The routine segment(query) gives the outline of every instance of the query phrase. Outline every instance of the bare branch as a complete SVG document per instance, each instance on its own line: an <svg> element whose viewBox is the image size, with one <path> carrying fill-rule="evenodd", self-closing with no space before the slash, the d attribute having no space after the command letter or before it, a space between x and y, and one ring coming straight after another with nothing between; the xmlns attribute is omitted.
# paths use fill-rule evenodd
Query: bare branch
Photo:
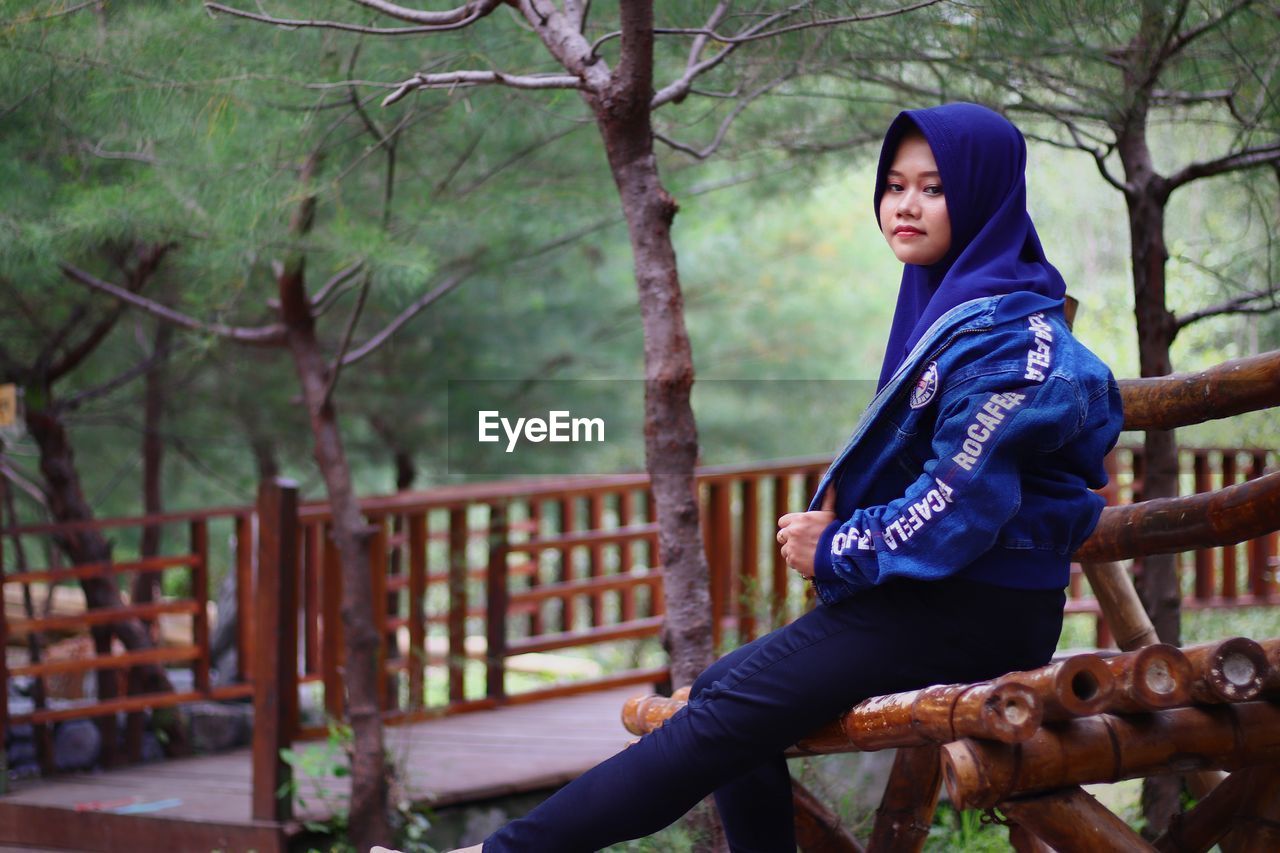
<svg viewBox="0 0 1280 853"><path fill-rule="evenodd" d="M730 36L717 33L711 28L715 25L694 28L653 28L654 35L691 35L729 45L738 45L771 38L791 32L850 23L862 22L896 16L937 4L943 0L922 0L910 6L863 15L853 15L807 21L770 30L766 30L759 24L738 35ZM778 19L787 17L812 5L812 2L802 2L774 15L764 26ZM613 31L598 38L592 45L593 55L599 46L622 35L621 31ZM721 11L718 6L713 18Z"/></svg>
<svg viewBox="0 0 1280 853"><path fill-rule="evenodd" d="M369 355L379 348L401 328L423 310L461 284L474 270L466 269L450 276L435 288L412 303L383 328L357 349L340 358L337 363L344 366L356 363Z"/></svg>
<svg viewBox="0 0 1280 853"><path fill-rule="evenodd" d="M340 375L345 356L349 348L355 328L362 313L370 289L371 281L370 275L365 274L356 303L348 320L337 356L330 367L329 378L322 399L322 409L329 405Z"/></svg>
<svg viewBox="0 0 1280 853"><path fill-rule="evenodd" d="M66 16L98 4L99 0L88 0L75 6L61 10L38 15L33 14L25 17L16 18L8 21L0 22L0 30L5 30L22 25Z"/></svg>
<svg viewBox="0 0 1280 853"><path fill-rule="evenodd" d="M84 390L65 400L59 401L58 408L64 411L73 411L85 403L107 395L150 371L170 355L170 349L166 347L155 351L146 358L114 377L92 388Z"/></svg>
<svg viewBox="0 0 1280 853"><path fill-rule="evenodd" d="M552 2L547 9L541 6L542 0L509 0L519 11L561 67L583 80L582 88L592 92L603 93L610 84L612 76L608 64L592 53L589 45L576 23L563 13Z"/></svg>
<svg viewBox="0 0 1280 853"><path fill-rule="evenodd" d="M36 503L43 508L47 508L47 495L39 485L26 477L11 465L2 453L0 453L0 474L23 491Z"/></svg>
<svg viewBox="0 0 1280 853"><path fill-rule="evenodd" d="M460 21L453 24L383 28L358 25L335 21L319 20L285 19L263 14L254 13L215 2L204 2L205 8L211 12L218 12L242 18L289 28L318 28L377 35L397 36L437 32L460 29L472 23L475 18Z"/></svg>
<svg viewBox="0 0 1280 853"><path fill-rule="evenodd" d="M102 159L115 160L129 160L154 165L157 161L151 150L152 147L150 143L144 146L144 150L136 152L118 151L111 151L103 149L100 143L91 144L87 142L82 142L79 147L88 154Z"/></svg>
<svg viewBox="0 0 1280 853"><path fill-rule="evenodd" d="M1170 90L1153 90L1151 95L1154 100L1162 104L1181 106L1216 101L1224 101L1229 103L1234 97L1235 93L1232 89L1193 92Z"/></svg>
<svg viewBox="0 0 1280 853"><path fill-rule="evenodd" d="M205 323L113 284L101 280L86 272L66 263L59 263L59 268L71 280L108 295L172 324L188 330L212 334L247 344L267 346L277 346L285 343L285 329L283 325L276 323L258 327L235 327L214 323Z"/></svg>
<svg viewBox="0 0 1280 853"><path fill-rule="evenodd" d="M403 21L437 27L444 25L465 25L489 14L501 4L502 0L471 0L456 8L447 11L437 12L424 11L412 9L382 0L350 0L358 5L374 10Z"/></svg>
<svg viewBox="0 0 1280 853"><path fill-rule="evenodd" d="M548 74L544 75L512 75L497 71L457 71L431 74L418 74L402 83L382 101L382 107L390 106L417 89L426 88L464 88L482 85L502 85L519 89L584 89L583 81L576 76Z"/></svg>
<svg viewBox="0 0 1280 853"><path fill-rule="evenodd" d="M1262 165L1280 163L1280 140L1266 145L1241 150L1217 159L1191 164L1168 178L1166 182L1166 195L1181 186L1194 180L1249 168Z"/></svg>
<svg viewBox="0 0 1280 853"><path fill-rule="evenodd" d="M366 262L364 258L337 272L320 287L311 299L313 308L321 306L333 290L350 279L363 269Z"/></svg>
<svg viewBox="0 0 1280 853"><path fill-rule="evenodd" d="M1177 318L1174 327L1179 331L1194 323L1207 318L1227 314L1263 314L1280 310L1280 302L1277 302L1277 289L1272 288L1251 291L1218 304L1201 309ZM1263 299L1267 300L1265 304L1251 304Z"/></svg>
<svg viewBox="0 0 1280 853"><path fill-rule="evenodd" d="M754 100L788 80L793 75L787 74L776 78L744 96L725 117L721 122L711 142L701 149L696 149L689 145L675 141L656 131L653 137L674 149L688 154L700 160L704 160L711 156L720 147L732 123Z"/></svg>
<svg viewBox="0 0 1280 853"><path fill-rule="evenodd" d="M1171 56L1181 51L1194 40L1220 26L1244 8L1254 4L1255 0L1238 0L1234 4L1226 9L1222 14L1215 18L1210 18L1198 25L1182 33L1171 40L1164 55Z"/></svg>

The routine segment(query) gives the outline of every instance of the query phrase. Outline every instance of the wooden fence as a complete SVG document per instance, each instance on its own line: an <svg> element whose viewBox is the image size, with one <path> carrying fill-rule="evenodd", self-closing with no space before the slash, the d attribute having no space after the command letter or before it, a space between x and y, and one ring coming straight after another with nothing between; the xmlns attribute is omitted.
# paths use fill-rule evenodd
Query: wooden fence
<svg viewBox="0 0 1280 853"><path fill-rule="evenodd" d="M623 685L662 682L666 674L656 641L662 626L661 566L650 494L643 474L465 485L365 500L365 514L380 635L381 701L388 724ZM300 714L313 695L331 719L344 717L341 578L325 505L298 505L295 487L280 482L264 484L257 506L68 525L39 525L4 531L0 548L0 591L35 591L48 602L52 585L93 575L119 579L154 570L169 575L163 600L112 611L49 614L38 600L32 618L0 618L0 648L26 638L27 660L10 666L0 659L0 690L16 677L28 680L37 696L48 679L153 665L189 669L189 687L172 693L133 695L13 714L0 702L0 726L92 718L114 727L116 714L164 708L197 700L253 699L255 707L255 780L262 773L254 816L271 818L281 746L325 731L324 719ZM744 642L796 616L813 601L807 585L784 565L773 540L776 516L804 508L828 462L826 458L804 458L761 465L702 468L698 473L718 648ZM1227 607L1275 603L1276 534L1243 545L1185 554L1186 608ZM50 636L84 631L125 617L153 621L185 616L189 641L143 650L122 650L78 660L42 660ZM1274 451L1212 448L1182 451L1183 492L1208 490L1258 476L1277 459ZM169 536L166 556L78 566L60 566L55 540L90 526L107 533L122 554L155 525ZM208 601L210 573L235 575L238 670L212 678ZM1139 451L1123 448L1112 455L1109 500L1122 504L1142 497L1142 459ZM532 655L552 654L558 663L574 662L579 674L547 683L525 673ZM1074 573L1068 613L1099 613L1080 576ZM27 554L46 554L42 568L26 566ZM1099 618L1099 641L1108 640Z"/></svg>

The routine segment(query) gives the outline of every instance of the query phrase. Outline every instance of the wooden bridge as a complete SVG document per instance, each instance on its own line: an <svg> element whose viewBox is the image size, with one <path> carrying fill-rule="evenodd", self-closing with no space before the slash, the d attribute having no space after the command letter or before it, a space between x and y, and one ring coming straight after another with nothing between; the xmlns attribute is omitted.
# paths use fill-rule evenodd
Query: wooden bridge
<svg viewBox="0 0 1280 853"><path fill-rule="evenodd" d="M51 726L65 720L94 719L102 733L108 772L25 781L0 798L0 843L68 849L280 849L300 818L275 793L291 774L279 750L325 735L324 715L341 721L344 709L340 578L325 506L299 504L292 484L265 483L255 506L57 526L32 526L2 531L0 590L147 572L175 573L188 594L104 611L0 616L0 648L25 639L25 651L0 659L0 688L16 678L31 680L37 707L16 715L0 702L0 726L32 725L42 763L51 770ZM666 680L656 639L662 626L661 567L646 477L627 475L466 485L367 500L363 505L379 612L381 700L390 743L408 751L406 790L413 799L440 804L559 783L614 751L628 739L617 720L623 697ZM699 470L718 644L745 641L793 617L810 605L805 584L786 568L773 545L774 518L803 507L829 460L806 458L761 465ZM204 700L251 700L255 715L251 750L139 766L141 713ZM1275 533L1245 544L1189 553L1187 608L1273 604L1277 545ZM141 651L107 651L83 660L44 660L47 639L129 618L151 621L185 617L189 641ZM1183 481L1203 492L1256 478L1277 462L1274 450L1202 449L1182 451ZM236 578L238 671L216 677L210 650L209 578L228 573ZM61 566L49 541L87 527L109 532L119 559L94 565ZM120 672L151 663L190 670L190 689L121 696ZM1142 497L1142 454L1123 448L1111 456L1110 501L1124 504ZM39 701L46 680L98 673L97 698L66 708ZM544 682L521 672L535 655L597 659L601 672ZM148 527L165 530L170 546L163 557L131 559ZM1068 613L1100 613L1078 572L1073 577ZM532 757L527 744L546 740L550 731L573 733ZM324 714L307 716L302 695L319 695ZM27 553L48 553L47 566L25 565ZM591 658L606 643L614 659ZM1099 616L1099 645L1106 645L1107 631ZM525 725L536 726L537 738L519 734Z"/></svg>

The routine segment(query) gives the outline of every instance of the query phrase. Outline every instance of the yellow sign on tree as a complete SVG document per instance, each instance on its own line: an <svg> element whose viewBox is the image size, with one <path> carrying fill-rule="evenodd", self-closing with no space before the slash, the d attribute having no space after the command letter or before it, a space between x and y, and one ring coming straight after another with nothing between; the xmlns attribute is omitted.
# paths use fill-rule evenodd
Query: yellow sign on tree
<svg viewBox="0 0 1280 853"><path fill-rule="evenodd" d="M17 417L17 390L15 384L0 384L0 428L14 425Z"/></svg>

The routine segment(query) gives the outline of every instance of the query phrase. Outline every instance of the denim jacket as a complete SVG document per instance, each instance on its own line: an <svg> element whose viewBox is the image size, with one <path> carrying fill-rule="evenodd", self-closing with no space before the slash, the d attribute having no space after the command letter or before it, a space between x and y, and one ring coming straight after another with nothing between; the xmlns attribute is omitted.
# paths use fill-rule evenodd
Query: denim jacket
<svg viewBox="0 0 1280 853"><path fill-rule="evenodd" d="M823 602L833 603L891 578L937 579L951 575L1009 587L1036 589L1065 588L1072 554L1094 529L1105 501L1092 491L1108 482L1102 461L1115 443L1123 422L1119 387L1107 366L1072 336L1062 316L1062 301L1021 292L969 301L948 312L930 328L864 412L848 443L826 472L809 507L820 509L827 488L836 488L836 520L822 533L815 556L814 586Z"/></svg>

